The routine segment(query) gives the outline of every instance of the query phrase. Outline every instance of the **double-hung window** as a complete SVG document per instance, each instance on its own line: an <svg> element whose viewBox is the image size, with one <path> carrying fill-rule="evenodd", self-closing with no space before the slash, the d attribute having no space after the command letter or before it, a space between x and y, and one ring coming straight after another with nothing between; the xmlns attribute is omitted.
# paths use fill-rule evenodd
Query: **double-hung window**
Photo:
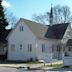
<svg viewBox="0 0 72 72"><path fill-rule="evenodd" d="M32 44L28 44L28 52L32 52Z"/></svg>
<svg viewBox="0 0 72 72"><path fill-rule="evenodd" d="M45 52L45 44L42 44L42 52Z"/></svg>
<svg viewBox="0 0 72 72"><path fill-rule="evenodd" d="M11 51L15 51L15 44L11 44Z"/></svg>
<svg viewBox="0 0 72 72"><path fill-rule="evenodd" d="M23 26L20 26L19 29L21 33L23 30Z"/></svg>

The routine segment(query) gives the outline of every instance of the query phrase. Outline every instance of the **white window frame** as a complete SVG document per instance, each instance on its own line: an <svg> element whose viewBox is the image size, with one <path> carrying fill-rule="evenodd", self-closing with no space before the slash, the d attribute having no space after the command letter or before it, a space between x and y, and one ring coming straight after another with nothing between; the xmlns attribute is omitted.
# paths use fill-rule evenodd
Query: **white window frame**
<svg viewBox="0 0 72 72"><path fill-rule="evenodd" d="M23 30L24 27L23 26L19 26L19 29L21 33L24 29Z"/></svg>
<svg viewBox="0 0 72 72"><path fill-rule="evenodd" d="M42 52L45 52L45 44L42 44Z"/></svg>
<svg viewBox="0 0 72 72"><path fill-rule="evenodd" d="M20 45L20 50L22 50L22 46L23 47L21 43Z"/></svg>
<svg viewBox="0 0 72 72"><path fill-rule="evenodd" d="M11 51L15 51L15 44L11 44Z"/></svg>
<svg viewBox="0 0 72 72"><path fill-rule="evenodd" d="M32 44L28 44L28 52L32 52Z"/></svg>

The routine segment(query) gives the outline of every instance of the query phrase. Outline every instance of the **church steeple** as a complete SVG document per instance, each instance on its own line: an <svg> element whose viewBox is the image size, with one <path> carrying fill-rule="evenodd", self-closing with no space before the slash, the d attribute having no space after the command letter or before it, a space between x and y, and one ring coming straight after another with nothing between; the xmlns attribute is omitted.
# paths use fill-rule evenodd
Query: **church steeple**
<svg viewBox="0 0 72 72"><path fill-rule="evenodd" d="M50 24L52 27L53 23L53 12L52 3L51 5L50 16L49 20L50 18Z"/></svg>

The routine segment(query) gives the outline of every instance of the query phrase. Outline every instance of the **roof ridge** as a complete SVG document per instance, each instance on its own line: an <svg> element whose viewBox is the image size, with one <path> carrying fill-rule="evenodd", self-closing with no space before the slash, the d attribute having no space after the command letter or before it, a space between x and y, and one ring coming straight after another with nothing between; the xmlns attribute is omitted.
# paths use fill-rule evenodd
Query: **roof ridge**
<svg viewBox="0 0 72 72"><path fill-rule="evenodd" d="M42 24L31 20L23 18L19 18L22 20L31 22L35 24L44 25L42 26L47 26L47 24Z"/></svg>

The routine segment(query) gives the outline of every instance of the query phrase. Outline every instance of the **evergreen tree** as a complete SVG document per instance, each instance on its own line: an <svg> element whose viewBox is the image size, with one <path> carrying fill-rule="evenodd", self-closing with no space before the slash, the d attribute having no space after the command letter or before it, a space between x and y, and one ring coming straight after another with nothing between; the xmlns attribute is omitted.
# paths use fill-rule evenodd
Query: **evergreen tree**
<svg viewBox="0 0 72 72"><path fill-rule="evenodd" d="M2 32L6 30L5 28L8 24L5 18L5 16L2 4L2 0L0 0L0 32Z"/></svg>
<svg viewBox="0 0 72 72"><path fill-rule="evenodd" d="M0 42L1 42L5 41L5 37L6 33L7 32L6 27L8 24L5 18L4 9L2 5L2 0L0 0Z"/></svg>

